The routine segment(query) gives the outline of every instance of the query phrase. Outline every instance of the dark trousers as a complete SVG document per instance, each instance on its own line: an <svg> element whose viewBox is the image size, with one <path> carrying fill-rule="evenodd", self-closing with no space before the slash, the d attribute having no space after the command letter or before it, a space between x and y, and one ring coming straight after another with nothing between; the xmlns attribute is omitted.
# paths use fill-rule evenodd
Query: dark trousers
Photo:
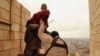
<svg viewBox="0 0 100 56"><path fill-rule="evenodd" d="M28 51L23 55L26 56L39 56L38 51L39 50L30 50L32 51Z"/></svg>

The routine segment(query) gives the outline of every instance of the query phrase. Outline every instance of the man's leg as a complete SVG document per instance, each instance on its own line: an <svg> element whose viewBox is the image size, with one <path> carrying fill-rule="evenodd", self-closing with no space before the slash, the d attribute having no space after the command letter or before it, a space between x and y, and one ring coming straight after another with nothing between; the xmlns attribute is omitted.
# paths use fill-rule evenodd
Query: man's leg
<svg viewBox="0 0 100 56"><path fill-rule="evenodd" d="M26 52L25 52L24 56L32 56L32 51L28 51Z"/></svg>
<svg viewBox="0 0 100 56"><path fill-rule="evenodd" d="M37 49L32 51L32 56L39 56L38 51Z"/></svg>

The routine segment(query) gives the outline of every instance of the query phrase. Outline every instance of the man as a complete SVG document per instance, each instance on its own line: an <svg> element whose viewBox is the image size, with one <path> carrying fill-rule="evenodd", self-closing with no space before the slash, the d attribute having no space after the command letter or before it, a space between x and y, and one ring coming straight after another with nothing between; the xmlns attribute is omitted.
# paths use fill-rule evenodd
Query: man
<svg viewBox="0 0 100 56"><path fill-rule="evenodd" d="M44 20L40 20L40 27L38 31L38 36L42 43L43 43L45 50L46 51L45 56L68 56L68 48L66 44L59 36L58 32L53 31L51 34L44 33L44 31L46 27L44 22L42 21ZM54 41L54 39L55 39L55 40Z"/></svg>
<svg viewBox="0 0 100 56"><path fill-rule="evenodd" d="M36 13L32 16L31 20L33 24L39 24L40 23L40 19L42 19L45 23L45 24L48 28L48 18L50 14L50 12L47 8L47 6L44 2L41 6L41 11L40 11Z"/></svg>
<svg viewBox="0 0 100 56"><path fill-rule="evenodd" d="M38 31L39 25L35 24L31 24L31 22L29 20L26 25L26 29L25 36L24 40L26 44L24 52L25 56L38 56L38 49L42 48L41 47L41 42L37 35L38 33Z"/></svg>
<svg viewBox="0 0 100 56"><path fill-rule="evenodd" d="M41 47L41 42L37 35L38 33L38 27L36 26L39 26L40 19L42 19L45 23L45 24L48 28L48 21L47 21L50 13L48 9L47 11L47 5L46 4L42 4L41 7L41 11L38 12L34 14L30 21L27 22L26 27L27 27L25 35L25 40L26 44L25 51L24 52L26 56L36 56L38 53L38 51ZM35 27L34 25L35 23ZM34 28L35 28L35 29L34 30ZM46 30L46 32L47 32L47 31Z"/></svg>

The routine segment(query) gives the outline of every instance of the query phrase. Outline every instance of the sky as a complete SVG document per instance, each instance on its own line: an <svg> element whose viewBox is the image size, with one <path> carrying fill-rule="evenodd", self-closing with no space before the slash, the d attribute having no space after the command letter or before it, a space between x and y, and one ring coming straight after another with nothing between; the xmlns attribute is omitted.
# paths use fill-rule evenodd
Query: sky
<svg viewBox="0 0 100 56"><path fill-rule="evenodd" d="M49 11L50 9L51 14L50 14L48 22L50 22L49 25L48 30L48 31L52 32L50 31L58 31L62 39L63 38L88 38L90 37L89 28L89 11L88 0L18 0L18 2L19 2L24 6L31 12L31 16L38 11L40 11L40 7L42 3L46 3L48 7ZM49 21L53 21L51 22Z"/></svg>

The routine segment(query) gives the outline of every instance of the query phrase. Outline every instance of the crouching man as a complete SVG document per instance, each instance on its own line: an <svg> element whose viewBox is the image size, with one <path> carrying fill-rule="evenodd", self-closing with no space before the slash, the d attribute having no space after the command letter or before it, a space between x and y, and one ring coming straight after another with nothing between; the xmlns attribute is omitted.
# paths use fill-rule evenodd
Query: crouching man
<svg viewBox="0 0 100 56"><path fill-rule="evenodd" d="M68 56L68 49L67 45L60 37L57 31L54 31L49 34L45 33L44 32L44 31L46 28L44 23L43 20L40 20L40 26L38 32L38 36L41 41L43 44L45 51L46 51L45 56Z"/></svg>

